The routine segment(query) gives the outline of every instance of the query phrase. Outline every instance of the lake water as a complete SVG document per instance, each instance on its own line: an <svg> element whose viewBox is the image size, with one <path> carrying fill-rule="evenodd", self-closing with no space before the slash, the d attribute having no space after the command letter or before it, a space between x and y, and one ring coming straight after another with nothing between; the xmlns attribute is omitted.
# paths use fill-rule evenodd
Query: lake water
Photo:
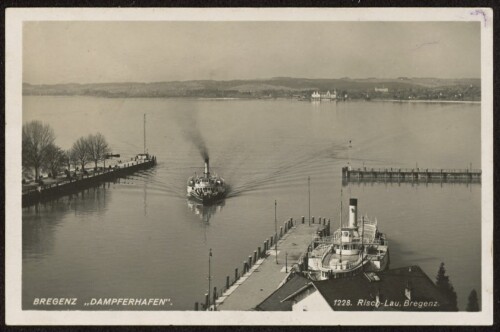
<svg viewBox="0 0 500 332"><path fill-rule="evenodd" d="M274 232L274 201L277 200L277 214L279 221L308 215L307 177L311 176L311 215L332 218L333 229L339 226L341 168L350 160L354 167L455 168L480 168L480 104L435 104L376 102L346 102L317 104L285 100L114 99L87 97L45 97L29 96L23 98L23 121L40 120L52 126L56 135L56 144L66 149L81 136L101 132L123 161L143 151L143 113L147 114L147 149L159 159L155 168L54 201L23 209L23 309L34 309L33 299L44 297L78 297L80 303L96 298L113 297L170 298L172 310L193 310L195 301L202 301L208 288L208 251L212 248L213 285L223 288L227 274L233 279L235 267L242 268L242 261ZM380 230L386 233L390 241L391 267L418 265L433 279L442 261L458 294L459 306L464 311L469 291L481 289L481 184L381 184L371 183L343 186L344 207L350 197L357 197L359 213L378 218ZM231 194L223 204L203 211L189 204L185 197L186 179L195 172L202 172L203 162L193 138L198 135L207 146L213 171L224 177L231 186ZM78 309L96 309L78 305ZM166 307L147 307L152 310Z"/></svg>

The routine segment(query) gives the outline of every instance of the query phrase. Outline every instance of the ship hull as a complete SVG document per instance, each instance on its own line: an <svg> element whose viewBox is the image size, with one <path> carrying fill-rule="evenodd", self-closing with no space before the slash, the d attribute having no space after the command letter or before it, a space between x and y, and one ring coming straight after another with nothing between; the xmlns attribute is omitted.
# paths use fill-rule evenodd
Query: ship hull
<svg viewBox="0 0 500 332"><path fill-rule="evenodd" d="M194 190L189 193L188 194L188 198L190 198L200 203L207 204L214 203L219 201L225 198L225 193L220 193L213 195L203 195L197 194Z"/></svg>

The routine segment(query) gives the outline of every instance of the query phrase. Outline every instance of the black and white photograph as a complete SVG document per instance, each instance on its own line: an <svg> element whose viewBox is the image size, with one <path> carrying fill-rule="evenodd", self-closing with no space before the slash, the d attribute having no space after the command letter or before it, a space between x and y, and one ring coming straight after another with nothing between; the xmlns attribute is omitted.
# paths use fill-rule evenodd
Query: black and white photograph
<svg viewBox="0 0 500 332"><path fill-rule="evenodd" d="M485 8L391 9L213 9L41 9L7 9L6 18L6 302L7 324L108 324L307 325L426 324L432 319L433 324L482 325L493 323L493 157L492 10Z"/></svg>

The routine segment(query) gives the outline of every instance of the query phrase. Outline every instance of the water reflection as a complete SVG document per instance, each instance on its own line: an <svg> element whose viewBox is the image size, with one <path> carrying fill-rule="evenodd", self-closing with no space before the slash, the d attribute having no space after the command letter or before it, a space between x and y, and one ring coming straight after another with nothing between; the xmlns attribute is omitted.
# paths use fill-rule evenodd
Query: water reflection
<svg viewBox="0 0 500 332"><path fill-rule="evenodd" d="M208 223L212 217L218 212L220 212L225 205L225 199L214 203L209 205L205 205L196 201L187 198L187 204L189 209L203 221Z"/></svg>
<svg viewBox="0 0 500 332"><path fill-rule="evenodd" d="M110 200L108 193L110 186L110 182L97 186L85 189L77 193L25 207L22 212L23 218L22 242L23 250L23 258L29 258L33 256L44 256L50 253L53 247L55 233L57 228L61 226L63 220L70 214L77 216L84 216L90 214L95 214L99 215L104 213Z"/></svg>

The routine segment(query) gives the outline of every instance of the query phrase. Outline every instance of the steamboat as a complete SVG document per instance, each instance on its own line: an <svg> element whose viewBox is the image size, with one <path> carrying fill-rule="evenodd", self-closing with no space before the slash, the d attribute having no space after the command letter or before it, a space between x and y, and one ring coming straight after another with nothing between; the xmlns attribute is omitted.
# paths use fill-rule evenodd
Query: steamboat
<svg viewBox="0 0 500 332"><path fill-rule="evenodd" d="M328 279L354 275L360 272L373 272L382 271L388 268L389 264L389 253L388 242L384 233L379 232L377 224L377 219L371 219L364 217L358 219L357 214L357 199L351 197L349 212L349 222L347 226L343 226L341 220L339 229L334 232L333 236L325 237L315 237L308 253L307 268L309 278L315 280L324 280Z"/></svg>
<svg viewBox="0 0 500 332"><path fill-rule="evenodd" d="M223 178L216 175L211 175L209 167L209 160L207 157L205 160L205 165L204 174L201 176L197 176L196 174L188 179L187 188L187 192L188 198L191 198L203 204L209 204L217 202L224 198L226 194L226 186L225 182Z"/></svg>

